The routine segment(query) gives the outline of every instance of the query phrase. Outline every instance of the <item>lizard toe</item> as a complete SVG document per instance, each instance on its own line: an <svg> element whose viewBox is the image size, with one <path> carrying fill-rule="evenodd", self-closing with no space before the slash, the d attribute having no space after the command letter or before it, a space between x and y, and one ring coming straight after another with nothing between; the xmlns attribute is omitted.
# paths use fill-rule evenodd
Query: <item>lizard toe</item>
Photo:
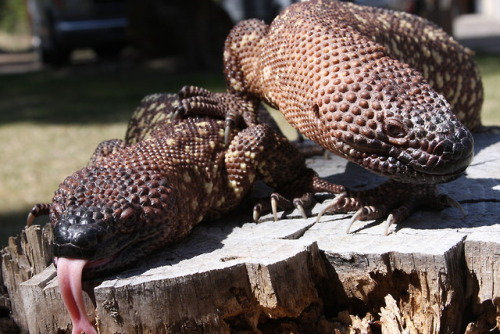
<svg viewBox="0 0 500 334"><path fill-rule="evenodd" d="M257 203L253 208L253 221L256 223L258 223L262 214L263 210L263 204L261 203Z"/></svg>
<svg viewBox="0 0 500 334"><path fill-rule="evenodd" d="M297 203L295 204L294 202L295 206L295 207L299 212L302 217L302 218L306 219L307 217L307 213L306 215L305 209L302 203Z"/></svg>
<svg viewBox="0 0 500 334"><path fill-rule="evenodd" d="M461 211L462 217L468 216L467 215L467 213L460 203L458 202L454 199L449 196L444 194L440 194L438 197L438 203L444 208L450 207L451 208L455 208Z"/></svg>
<svg viewBox="0 0 500 334"><path fill-rule="evenodd" d="M271 194L270 198L268 199L259 200L253 209L253 218L254 222L258 222L262 214L271 212L274 221L280 221L279 211L280 209L284 211L289 211L296 209L301 217L305 219L309 217L308 210L312 207L315 202L313 193L305 193L299 197L296 197L291 200L276 192Z"/></svg>
<svg viewBox="0 0 500 334"><path fill-rule="evenodd" d="M273 219L275 222L278 221L278 199L276 194L273 194L270 199L272 211L273 217ZM283 198L282 201L284 200Z"/></svg>
<svg viewBox="0 0 500 334"><path fill-rule="evenodd" d="M189 85L187 85L182 87L180 91L178 92L178 96L181 100L182 99L188 98L194 96L209 96L213 93L206 89L201 87Z"/></svg>
<svg viewBox="0 0 500 334"><path fill-rule="evenodd" d="M320 222L321 219L324 214L329 213L337 213L353 211L354 210L348 210L347 207L347 201L349 201L349 199L347 193L348 192L344 192L340 194L318 213L316 220L316 222Z"/></svg>
<svg viewBox="0 0 500 334"><path fill-rule="evenodd" d="M173 112L172 112L171 116L171 120L177 120L181 119L186 115L186 111L184 107L182 106L177 106Z"/></svg>
<svg viewBox="0 0 500 334"><path fill-rule="evenodd" d="M307 212L306 214L306 209L308 209L312 207L315 201L314 202L314 197L312 193L309 192L304 194L300 197L293 199L293 205L298 211L302 218L306 219L308 216Z"/></svg>
<svg viewBox="0 0 500 334"><path fill-rule="evenodd" d="M384 206L379 207L375 206L364 206L359 209L356 212L351 219L347 228L346 233L350 233L350 230L353 224L358 221L364 221L374 219L378 219L386 215L387 208Z"/></svg>

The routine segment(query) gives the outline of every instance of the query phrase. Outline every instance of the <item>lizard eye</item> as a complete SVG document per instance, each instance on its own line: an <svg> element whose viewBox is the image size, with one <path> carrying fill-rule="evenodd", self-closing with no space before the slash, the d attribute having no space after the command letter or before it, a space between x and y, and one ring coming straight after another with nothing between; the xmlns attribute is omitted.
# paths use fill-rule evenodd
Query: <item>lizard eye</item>
<svg viewBox="0 0 500 334"><path fill-rule="evenodd" d="M130 219L135 213L135 212L131 207L127 207L122 213L121 212L120 219L125 221Z"/></svg>
<svg viewBox="0 0 500 334"><path fill-rule="evenodd" d="M131 206L127 206L119 214L119 217L117 221L118 223L118 228L124 232L130 232L130 230L135 228L137 224L137 220L139 213L137 209ZM119 212L120 208L116 211Z"/></svg>
<svg viewBox="0 0 500 334"><path fill-rule="evenodd" d="M399 120L395 118L388 118L390 119L386 119L383 128L385 134L390 137L395 138L401 138L405 136L407 132L405 127L403 123Z"/></svg>

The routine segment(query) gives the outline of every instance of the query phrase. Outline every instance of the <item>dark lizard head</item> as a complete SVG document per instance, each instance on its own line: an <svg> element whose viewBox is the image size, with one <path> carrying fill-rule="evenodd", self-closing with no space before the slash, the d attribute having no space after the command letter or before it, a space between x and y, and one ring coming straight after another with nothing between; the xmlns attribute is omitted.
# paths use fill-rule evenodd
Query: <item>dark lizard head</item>
<svg viewBox="0 0 500 334"><path fill-rule="evenodd" d="M113 155L109 161L97 162L92 167L83 169L66 178L56 192L50 210L50 219L53 226L53 248L59 286L63 300L70 315L74 332L98 333L89 321L82 296L81 280L100 277L119 271L156 249L164 243L168 243L171 237L179 234L180 227L173 219L178 216L175 210L178 206L175 195L168 181L162 176L154 162L142 160L141 166L134 168L122 167L128 164L120 164L120 155Z"/></svg>
<svg viewBox="0 0 500 334"><path fill-rule="evenodd" d="M239 22L227 37L224 55L226 81L231 91L243 95L257 96L281 111L289 122L304 135L329 150L372 171L397 181L411 183L437 183L450 181L462 174L472 159L473 139L468 129L456 119L474 127L480 124L479 112L483 96L479 72L468 52L449 36L429 22L412 16L334 1L303 1L292 5L278 16L269 26L257 19Z"/></svg>
<svg viewBox="0 0 500 334"><path fill-rule="evenodd" d="M331 143L347 158L378 174L389 177L397 181L409 183L440 183L450 181L460 176L470 163L473 157L474 142L470 131L454 115L448 102L431 88L416 71L406 68L401 72L374 74L364 83L354 83L342 94L343 85L327 99L338 107L324 118L325 131L331 134ZM328 108L332 110L330 105L323 105L321 109Z"/></svg>
<svg viewBox="0 0 500 334"><path fill-rule="evenodd" d="M172 189L164 178L153 170L138 170L123 168L101 167L83 168L66 179L57 190L52 204L51 219L54 231L53 249L55 258L61 257L88 260L83 277L99 276L122 269L158 247L158 240L168 240L172 224L158 224L157 217L162 217L166 220L175 216L175 198L172 194Z"/></svg>

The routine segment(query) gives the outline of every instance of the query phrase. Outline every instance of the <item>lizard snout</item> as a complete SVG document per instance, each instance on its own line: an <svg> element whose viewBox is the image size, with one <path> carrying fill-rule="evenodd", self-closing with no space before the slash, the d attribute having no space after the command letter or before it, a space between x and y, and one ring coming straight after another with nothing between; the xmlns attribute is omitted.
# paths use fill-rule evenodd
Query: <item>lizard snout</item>
<svg viewBox="0 0 500 334"><path fill-rule="evenodd" d="M462 126L458 126L450 133L446 134L438 133L430 137L424 138L419 141L420 145L418 149L409 151L413 158L409 163L411 167L420 172L424 173L424 180L437 183L450 181L461 175L469 165L473 157L474 147L474 141L472 135L469 130Z"/></svg>
<svg viewBox="0 0 500 334"><path fill-rule="evenodd" d="M96 252L96 247L102 240L103 230L93 218L74 215L68 215L59 220L59 221L54 228L54 255L71 258L84 258L89 259L94 257Z"/></svg>

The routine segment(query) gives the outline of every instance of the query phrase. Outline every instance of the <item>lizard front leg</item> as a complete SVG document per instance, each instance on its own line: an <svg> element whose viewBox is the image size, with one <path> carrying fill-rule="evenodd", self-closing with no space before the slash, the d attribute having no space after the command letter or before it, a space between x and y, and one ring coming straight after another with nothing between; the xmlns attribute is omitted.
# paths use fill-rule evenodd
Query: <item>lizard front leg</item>
<svg viewBox="0 0 500 334"><path fill-rule="evenodd" d="M459 203L446 195L438 193L437 185L431 184L406 184L390 180L376 188L363 191L355 191L347 190L337 197L322 210L317 217L318 222L324 213L331 212L339 213L348 212L355 212L347 228L348 234L354 222L374 219L378 219L387 217L384 231L384 235L388 234L390 226L402 222L415 211L419 208L425 208L439 210L451 207L459 208L464 213Z"/></svg>
<svg viewBox="0 0 500 334"><path fill-rule="evenodd" d="M286 210L296 207L305 215L305 209L313 204L313 194L317 192L327 192L337 194L346 190L343 186L330 183L322 179L311 169L306 167L304 158L293 144L280 134L266 125L260 124L242 130L232 141L225 156L225 161L230 187L235 194L240 194L245 189L249 189L251 185L256 179L260 179L266 184L275 190L271 197L271 202L259 202L254 209L254 219L258 220L262 212L272 211L277 220L277 209L281 208Z"/></svg>

